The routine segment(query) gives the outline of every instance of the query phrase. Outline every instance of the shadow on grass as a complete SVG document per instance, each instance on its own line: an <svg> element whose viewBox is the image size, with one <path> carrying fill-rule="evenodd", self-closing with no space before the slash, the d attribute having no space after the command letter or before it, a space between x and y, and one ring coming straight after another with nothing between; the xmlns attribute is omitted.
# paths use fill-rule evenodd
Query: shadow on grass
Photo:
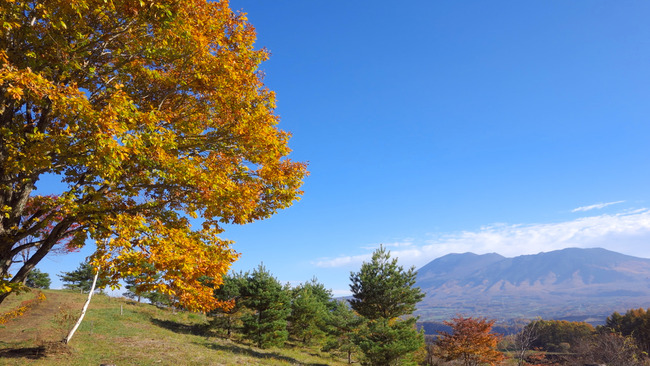
<svg viewBox="0 0 650 366"><path fill-rule="evenodd" d="M13 348L1 349L0 352L0 358L20 358L31 359L35 360L43 358L47 356L46 351L46 347L42 346L38 347Z"/></svg>
<svg viewBox="0 0 650 366"><path fill-rule="evenodd" d="M70 348L65 344L60 341L47 341L49 342L44 342L40 345L33 347L22 347L18 346L10 348L9 347L0 349L0 359L7 358L20 358L36 360L44 358L48 356L57 355L67 355L71 354Z"/></svg>
<svg viewBox="0 0 650 366"><path fill-rule="evenodd" d="M207 347L214 350L220 351L262 359L269 359L287 362L291 364L298 364L306 366L328 366L327 364L315 363L303 363L293 358L276 353L271 352L267 353L255 351L255 350L238 345L234 344L225 345L221 344L209 343L211 344L202 344Z"/></svg>
<svg viewBox="0 0 650 366"><path fill-rule="evenodd" d="M154 325L170 330L176 333L198 335L205 335L207 330L205 324L187 324L166 320L156 319L154 318L150 320Z"/></svg>

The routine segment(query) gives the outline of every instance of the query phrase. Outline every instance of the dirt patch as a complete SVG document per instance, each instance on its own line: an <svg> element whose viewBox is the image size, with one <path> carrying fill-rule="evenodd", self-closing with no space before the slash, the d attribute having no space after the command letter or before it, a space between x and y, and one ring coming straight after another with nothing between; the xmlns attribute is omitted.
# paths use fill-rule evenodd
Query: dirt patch
<svg viewBox="0 0 650 366"><path fill-rule="evenodd" d="M39 303L20 317L10 320L0 328L0 340L11 340L12 344L26 341L41 342L46 342L57 341L62 338L60 329L56 329L56 324L53 322L62 311L72 312L74 308L74 303L68 300L65 293L59 293L47 292L45 301ZM1 348L5 342L0 342ZM36 297L37 292L32 292ZM35 349L34 352L39 351Z"/></svg>

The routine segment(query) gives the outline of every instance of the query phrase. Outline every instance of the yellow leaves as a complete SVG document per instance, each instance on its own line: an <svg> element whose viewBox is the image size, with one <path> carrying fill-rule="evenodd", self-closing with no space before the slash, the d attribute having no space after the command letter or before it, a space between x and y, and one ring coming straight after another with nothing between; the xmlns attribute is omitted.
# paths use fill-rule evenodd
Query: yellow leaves
<svg viewBox="0 0 650 366"><path fill-rule="evenodd" d="M7 92L8 96L12 99L19 100L21 100L23 95L23 89L17 86L12 85L7 88Z"/></svg>
<svg viewBox="0 0 650 366"><path fill-rule="evenodd" d="M15 28L19 28L20 26L20 24L16 22L9 22L5 21L3 22L2 23L2 28L5 30L9 31Z"/></svg>
<svg viewBox="0 0 650 366"><path fill-rule="evenodd" d="M17 294L22 292L26 292L30 290L28 287L21 282L15 283L17 282L11 282L7 280L8 276L5 276L5 278L0 278L0 294L9 293L13 293Z"/></svg>
<svg viewBox="0 0 650 366"><path fill-rule="evenodd" d="M0 294L1 294L13 291L12 290L11 283L8 281L4 280L0 280Z"/></svg>
<svg viewBox="0 0 650 366"><path fill-rule="evenodd" d="M208 228L198 231L194 231L181 221L171 218L167 221L161 220L146 221L144 217L129 215L120 215L105 223L112 225L113 237L109 240L98 242L98 249L93 258L93 264L99 267L101 272L109 274L111 284L117 284L117 278L127 275L138 276L141 280L139 287L148 288L155 288L164 293L172 295L176 301L193 310L206 311L222 305L212 299L213 288L207 286L200 281L203 276L213 277L215 285L220 285L231 264L239 257L230 247L230 242L221 240L216 236L218 230ZM159 273L163 274L159 279L154 276Z"/></svg>
<svg viewBox="0 0 650 366"><path fill-rule="evenodd" d="M8 148L3 165L6 175L47 173L61 176L69 189L49 207L83 227L85 233L100 243L94 261L115 285L121 275L141 273L155 286L197 309L228 305L214 303L210 289L200 284L199 277L209 274L218 285L237 255L226 241L219 240L220 223L245 223L269 216L279 209L288 207L299 198L302 181L307 173L304 164L287 161L289 135L277 129L274 94L264 88L258 66L269 54L264 50L254 50L255 34L244 15L231 12L226 1L210 2L203 0L127 0L123 1L57 0L51 2L29 1L0 6L9 28L31 23L19 32L0 30L17 48L11 52L0 50L0 83L17 117L0 130L1 143ZM201 218L200 228L189 227L188 220ZM32 6L36 16L26 19L24 10ZM163 278L154 281L154 272L163 272ZM75 245L82 245L82 237L76 238ZM42 118L38 131L32 128ZM2 213L12 216L12 208Z"/></svg>
<svg viewBox="0 0 650 366"><path fill-rule="evenodd" d="M37 305L41 302L45 301L46 297L43 293L39 291L37 296L33 299L24 301L15 309L0 315L0 324L4 324L10 320L21 316L29 310Z"/></svg>

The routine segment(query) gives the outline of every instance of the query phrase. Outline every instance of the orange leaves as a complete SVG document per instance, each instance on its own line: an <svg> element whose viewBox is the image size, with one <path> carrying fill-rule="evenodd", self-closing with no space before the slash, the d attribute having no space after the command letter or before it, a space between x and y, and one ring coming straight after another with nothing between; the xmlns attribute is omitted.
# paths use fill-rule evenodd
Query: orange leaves
<svg viewBox="0 0 650 366"><path fill-rule="evenodd" d="M193 231L184 220L153 221L149 222L142 218L122 216L112 222L112 232L115 237L99 244L93 259L94 265L99 267L103 273L108 274L111 284L116 285L119 278L126 276L139 276L138 288L145 291L155 289L160 292L171 296L174 301L189 309L200 311L209 311L218 306L229 306L228 304L215 301L212 296L213 288L221 284L222 278L239 255L230 248L230 242L219 239L216 231L208 229ZM202 282L202 278L207 276L213 279L211 286Z"/></svg>
<svg viewBox="0 0 650 366"><path fill-rule="evenodd" d="M269 57L267 51L254 49L255 32L244 15L231 12L227 1L211 2L204 0L75 0L0 2L0 18L11 27L0 31L0 109L10 112L0 114L0 165L4 174L0 179L0 205L7 216L0 224L0 230L11 238L0 246L0 253L8 253L26 233L39 233L39 251L47 252L65 236L77 248L86 237L101 243L93 261L115 284L120 275L145 274L142 285L161 290L191 309L209 309L218 305L211 297L212 290L201 284L200 276L212 276L217 286L237 256L228 243L217 238L222 223L242 224L267 217L299 200L302 182L307 173L305 164L287 160L289 134L278 129L274 93L265 88L258 65ZM44 206L43 216L50 218L48 233L40 230L34 221L21 221L24 208L16 197L28 197L42 174L58 175L67 187L52 205ZM12 258L0 257L0 276L9 270L1 265ZM193 228L189 222L196 217L200 220Z"/></svg>
<svg viewBox="0 0 650 366"><path fill-rule="evenodd" d="M500 338L498 335L490 333L495 320L488 320L484 318L479 318L458 316L449 321L445 321L444 324L452 327L452 333L440 332L440 337L436 342L436 346L435 353L446 360L461 360L463 365L487 364L494 365L504 359L503 354L497 350L497 345Z"/></svg>

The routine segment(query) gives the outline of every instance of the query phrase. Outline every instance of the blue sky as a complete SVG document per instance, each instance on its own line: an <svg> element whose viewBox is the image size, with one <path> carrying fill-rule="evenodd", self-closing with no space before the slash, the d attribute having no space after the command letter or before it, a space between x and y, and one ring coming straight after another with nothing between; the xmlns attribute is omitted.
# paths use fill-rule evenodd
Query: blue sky
<svg viewBox="0 0 650 366"><path fill-rule="evenodd" d="M349 276L383 242L405 266L419 266L451 252L498 253L509 256L573 247L602 247L637 256L650 257L650 143L650 67L650 3L639 1L399 1L287 1L235 0L230 7L245 11L258 33L258 46L270 49L271 59L262 65L267 86L277 92L280 128L292 132L292 160L308 161L311 174L305 181L303 199L270 219L243 226L229 226L222 237L236 241L234 248L242 254L234 270L250 270L262 262L282 282L299 283L316 277L339 296L348 290ZM92 246L78 254L47 258L38 267L53 274L74 269L91 251Z"/></svg>

